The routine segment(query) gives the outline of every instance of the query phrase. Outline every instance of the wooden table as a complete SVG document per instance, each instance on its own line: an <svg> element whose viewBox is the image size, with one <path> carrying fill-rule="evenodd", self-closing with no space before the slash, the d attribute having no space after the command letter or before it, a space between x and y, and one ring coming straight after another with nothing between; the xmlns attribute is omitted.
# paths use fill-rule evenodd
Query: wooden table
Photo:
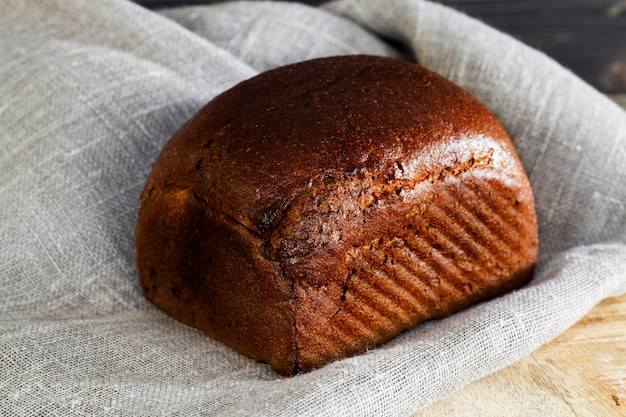
<svg viewBox="0 0 626 417"><path fill-rule="evenodd" d="M576 417L590 416L599 417L626 416L626 295L616 298L608 299L601 303L570 329L529 356L502 370L468 385L463 389L417 413L413 417Z"/></svg>

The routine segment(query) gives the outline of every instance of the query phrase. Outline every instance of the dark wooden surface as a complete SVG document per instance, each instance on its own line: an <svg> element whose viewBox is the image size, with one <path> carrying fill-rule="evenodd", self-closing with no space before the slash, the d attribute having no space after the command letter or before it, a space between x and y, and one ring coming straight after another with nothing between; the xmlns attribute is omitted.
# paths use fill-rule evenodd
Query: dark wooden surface
<svg viewBox="0 0 626 417"><path fill-rule="evenodd" d="M610 0L468 0L459 1L443 0L442 2L450 5L470 15L475 16L495 27L516 37L551 56L587 81L608 93L626 92L626 1Z"/></svg>
<svg viewBox="0 0 626 417"><path fill-rule="evenodd" d="M546 53L602 91L608 93L626 93L626 0L438 0L479 19L499 29ZM216 0L135 0L148 8L156 8L208 3ZM322 3L322 0L300 0L302 2L314 5Z"/></svg>

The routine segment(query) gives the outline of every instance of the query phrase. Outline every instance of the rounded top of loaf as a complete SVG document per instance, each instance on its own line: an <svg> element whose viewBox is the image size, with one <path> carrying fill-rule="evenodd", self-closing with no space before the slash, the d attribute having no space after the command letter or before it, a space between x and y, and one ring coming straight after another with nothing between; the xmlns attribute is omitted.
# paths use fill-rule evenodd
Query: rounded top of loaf
<svg viewBox="0 0 626 417"><path fill-rule="evenodd" d="M316 59L274 69L242 82L211 100L172 137L156 160L142 196L146 200L152 192L170 187L192 189L198 199L257 233L265 235L275 228L285 211L298 195L317 182L359 176L392 176L404 167L413 164L417 155L432 143L463 140L497 142L514 153L510 140L499 122L480 102L465 91L442 77L416 64L391 58L357 55Z"/></svg>

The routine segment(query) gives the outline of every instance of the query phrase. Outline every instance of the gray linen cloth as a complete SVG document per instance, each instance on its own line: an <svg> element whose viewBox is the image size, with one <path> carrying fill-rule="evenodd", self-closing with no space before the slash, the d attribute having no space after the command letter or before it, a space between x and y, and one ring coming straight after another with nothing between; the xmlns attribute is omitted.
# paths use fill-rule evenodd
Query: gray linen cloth
<svg viewBox="0 0 626 417"><path fill-rule="evenodd" d="M541 53L449 8L419 0L341 0L316 8L286 3L230 3L155 12L121 0L3 0L0 4L0 416L62 415L67 416L218 416L245 415L406 416L474 380L510 364L562 333L602 299L626 293L626 115L620 108ZM534 187L540 228L540 260L535 281L525 288L445 319L421 325L380 348L292 378L281 378L266 367L175 321L153 307L141 295L134 259L134 229L139 205L138 196L155 157L170 135L210 98L242 80L279 65L321 56L358 53L409 57L468 89L497 115L511 135Z"/></svg>

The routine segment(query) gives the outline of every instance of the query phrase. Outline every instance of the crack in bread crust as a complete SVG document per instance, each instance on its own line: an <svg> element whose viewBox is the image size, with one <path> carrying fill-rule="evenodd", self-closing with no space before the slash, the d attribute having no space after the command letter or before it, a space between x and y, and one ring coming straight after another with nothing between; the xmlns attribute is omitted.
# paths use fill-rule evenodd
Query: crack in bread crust
<svg viewBox="0 0 626 417"><path fill-rule="evenodd" d="M363 226L376 210L384 210L399 204L411 204L412 193L419 192L419 188L452 178L457 178L472 171L482 170L487 171L493 168L493 149L487 149L481 154L470 153L464 160L457 160L450 164L438 167L430 172L418 172L415 177L409 178L404 174L400 160L394 163L395 171L387 172L371 172L360 170L339 176L330 175L311 183L310 187L298 194L287 206L279 222L273 227L267 243L266 254L274 260L308 255L317 248L331 248L343 239L343 231Z"/></svg>

